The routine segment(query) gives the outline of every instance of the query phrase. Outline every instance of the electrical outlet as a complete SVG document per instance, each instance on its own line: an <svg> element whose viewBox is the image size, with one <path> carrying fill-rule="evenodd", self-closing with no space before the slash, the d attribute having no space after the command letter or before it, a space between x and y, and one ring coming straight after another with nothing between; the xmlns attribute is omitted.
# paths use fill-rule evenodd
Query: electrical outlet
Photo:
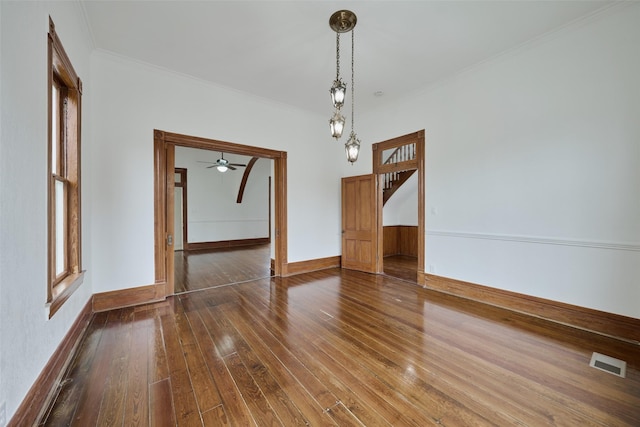
<svg viewBox="0 0 640 427"><path fill-rule="evenodd" d="M0 406L0 427L4 427L6 424L6 402L3 402Z"/></svg>

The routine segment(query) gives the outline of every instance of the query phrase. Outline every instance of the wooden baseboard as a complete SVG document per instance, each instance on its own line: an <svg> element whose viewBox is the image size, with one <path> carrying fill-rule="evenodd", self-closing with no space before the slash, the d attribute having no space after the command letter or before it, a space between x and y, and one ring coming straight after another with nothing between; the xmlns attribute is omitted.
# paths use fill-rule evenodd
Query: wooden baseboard
<svg viewBox="0 0 640 427"><path fill-rule="evenodd" d="M451 294L556 322L638 344L640 344L640 319L633 318L550 300L513 292L429 274L422 274L418 281L427 288Z"/></svg>
<svg viewBox="0 0 640 427"><path fill-rule="evenodd" d="M32 386L6 427L13 427L37 425L47 409L51 400L54 396L57 389L57 385L61 380L91 319L92 315L92 305L90 299L78 316L60 344L55 351Z"/></svg>
<svg viewBox="0 0 640 427"><path fill-rule="evenodd" d="M210 242L205 242L187 243L184 248L184 250L192 251L193 250L207 250L224 248L239 247L253 245L268 244L271 240L267 237L265 238L242 239L234 240L230 240Z"/></svg>
<svg viewBox="0 0 640 427"><path fill-rule="evenodd" d="M158 283L158 284L125 289L93 294L93 311L98 312L148 303L161 301L166 298L166 283Z"/></svg>
<svg viewBox="0 0 640 427"><path fill-rule="evenodd" d="M288 276L337 267L341 266L341 256L335 256L333 257L329 257L311 260L295 262L286 264L282 276Z"/></svg>

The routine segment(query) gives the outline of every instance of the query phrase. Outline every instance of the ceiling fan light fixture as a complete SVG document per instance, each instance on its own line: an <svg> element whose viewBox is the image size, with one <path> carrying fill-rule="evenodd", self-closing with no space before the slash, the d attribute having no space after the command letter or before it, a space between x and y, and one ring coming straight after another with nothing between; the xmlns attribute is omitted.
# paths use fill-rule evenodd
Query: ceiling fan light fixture
<svg viewBox="0 0 640 427"><path fill-rule="evenodd" d="M219 165L215 167L219 172L223 173L227 171L228 169L229 168L225 165Z"/></svg>

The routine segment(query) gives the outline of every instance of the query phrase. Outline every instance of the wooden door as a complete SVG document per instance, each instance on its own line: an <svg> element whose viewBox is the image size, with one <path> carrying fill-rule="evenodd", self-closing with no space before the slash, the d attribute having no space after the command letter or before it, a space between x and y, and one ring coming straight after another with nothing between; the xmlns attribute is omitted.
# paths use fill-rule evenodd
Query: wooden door
<svg viewBox="0 0 640 427"><path fill-rule="evenodd" d="M342 268L374 273L378 273L379 261L378 246L378 184L377 175L372 174L359 176L342 178Z"/></svg>

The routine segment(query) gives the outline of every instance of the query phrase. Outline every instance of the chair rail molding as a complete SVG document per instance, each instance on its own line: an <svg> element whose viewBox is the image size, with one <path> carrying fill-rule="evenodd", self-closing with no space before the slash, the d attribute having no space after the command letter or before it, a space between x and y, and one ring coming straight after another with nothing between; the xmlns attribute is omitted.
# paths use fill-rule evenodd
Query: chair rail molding
<svg viewBox="0 0 640 427"><path fill-rule="evenodd" d="M594 241L574 239L565 239L549 237L506 234L483 233L473 232L463 232L443 230L426 230L426 236L434 236L471 239L493 240L515 242L538 244L567 246L591 248L640 252L640 243L600 241Z"/></svg>

